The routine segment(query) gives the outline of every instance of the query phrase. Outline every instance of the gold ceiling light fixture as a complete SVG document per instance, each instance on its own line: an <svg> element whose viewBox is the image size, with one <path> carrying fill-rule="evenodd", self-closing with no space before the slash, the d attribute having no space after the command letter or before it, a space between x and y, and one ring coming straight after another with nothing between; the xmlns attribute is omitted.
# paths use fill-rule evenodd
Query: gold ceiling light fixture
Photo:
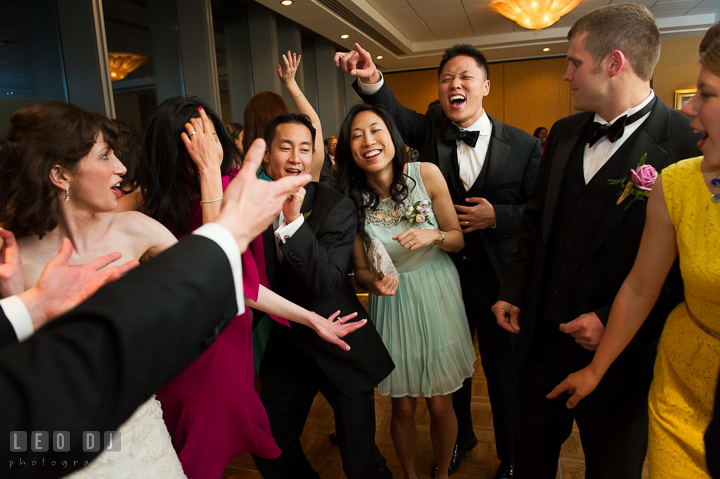
<svg viewBox="0 0 720 479"><path fill-rule="evenodd" d="M519 25L525 28L539 30L550 26L557 22L562 16L567 14L580 4L583 0L494 0L491 5L494 11L514 21Z"/></svg>
<svg viewBox="0 0 720 479"><path fill-rule="evenodd" d="M129 53L108 53L111 81L116 81L121 80L144 63L147 59L147 57L141 55Z"/></svg>

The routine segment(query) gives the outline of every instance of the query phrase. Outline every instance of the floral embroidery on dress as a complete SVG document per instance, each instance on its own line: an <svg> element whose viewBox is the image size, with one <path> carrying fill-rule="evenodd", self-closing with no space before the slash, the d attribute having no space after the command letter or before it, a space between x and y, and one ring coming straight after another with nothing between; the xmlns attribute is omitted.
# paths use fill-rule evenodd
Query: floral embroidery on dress
<svg viewBox="0 0 720 479"><path fill-rule="evenodd" d="M408 184L410 191L407 198L400 204L395 204L392 198L386 198L381 200L377 208L373 210L367 209L365 224L382 225L389 228L397 226L405 216L407 212L413 209L413 204L417 202L427 201L428 195L422 182L415 183L409 179ZM408 175L412 177L420 177L419 167L420 163L410 163L408 166ZM435 214L431 204L427 204L427 219L429 219L428 223L432 225L436 224ZM419 224L410 227L423 229ZM369 201L369 196L365 194L364 201Z"/></svg>

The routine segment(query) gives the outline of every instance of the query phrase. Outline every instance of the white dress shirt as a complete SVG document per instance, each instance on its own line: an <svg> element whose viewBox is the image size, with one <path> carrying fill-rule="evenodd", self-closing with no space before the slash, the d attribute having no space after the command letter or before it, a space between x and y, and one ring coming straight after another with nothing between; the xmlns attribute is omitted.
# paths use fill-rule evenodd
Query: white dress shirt
<svg viewBox="0 0 720 479"><path fill-rule="evenodd" d="M456 140L457 148L457 154L460 178L467 192L470 189L477 179L483 167L492 133L492 125L487 114L483 111L482 115L474 124L467 128L458 127L462 130L475 131L479 131L479 135L478 140L474 148L468 146L463 140ZM359 88L364 95L372 95L378 92L384 83L384 79L379 71L382 80L374 84L366 84L361 81L358 81Z"/></svg>
<svg viewBox="0 0 720 479"><path fill-rule="evenodd" d="M231 267L235 288L238 310L237 314L242 314L245 310L243 290L241 256L237 243L231 233L222 226L216 223L208 223L197 229L193 233L215 241L222 249L228 258ZM31 336L34 332L34 327L28 310L24 303L16 296L0 299L0 305L11 324L20 342Z"/></svg>
<svg viewBox="0 0 720 479"><path fill-rule="evenodd" d="M610 142L606 137L597 142L591 148L588 143L585 145L584 158L584 175L586 184L590 182L593 177L609 159L623 144L644 122L649 117L650 111L638 120L625 127L623 134L619 139L614 142ZM640 104L622 113L608 123L596 113L593 121L605 124L612 124L619 118L625 115L630 116L645 107L655 96L652 89L650 95Z"/></svg>
<svg viewBox="0 0 720 479"><path fill-rule="evenodd" d="M275 219L273 224L275 229L274 231L275 237L276 249L278 261L281 263L283 256L279 246L282 241L282 245L297 232L304 222L304 215L300 214L298 218L290 223L286 223L283 212L281 211L279 216Z"/></svg>

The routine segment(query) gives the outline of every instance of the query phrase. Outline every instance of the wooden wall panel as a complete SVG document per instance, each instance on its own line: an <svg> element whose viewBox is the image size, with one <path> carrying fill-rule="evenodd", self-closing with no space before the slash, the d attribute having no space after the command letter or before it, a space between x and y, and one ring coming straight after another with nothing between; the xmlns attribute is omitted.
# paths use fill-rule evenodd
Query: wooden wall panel
<svg viewBox="0 0 720 479"><path fill-rule="evenodd" d="M438 97L437 69L384 74L385 80L401 104L420 113L425 113L429 104L439 98Z"/></svg>
<svg viewBox="0 0 720 479"><path fill-rule="evenodd" d="M543 126L549 129L553 123L571 113L571 94L567 82L561 80L567 66L567 60L563 58L527 61L506 63L504 76L505 94L504 110L506 123L532 134L537 127Z"/></svg>
<svg viewBox="0 0 720 479"><path fill-rule="evenodd" d="M532 134L539 125L548 128L556 121L575 112L569 85L562 78L567 66L567 59L555 58L491 64L489 73L491 84L490 92L482 104L488 113L500 121L520 128ZM657 95L671 107L674 103L674 91L680 89L694 88L698 71L697 52L701 37L663 39L661 57L654 74L653 87ZM402 104L424 114L429 103L437 99L437 80L436 69L409 72L389 73L385 74L386 81Z"/></svg>
<svg viewBox="0 0 720 479"><path fill-rule="evenodd" d="M488 95L483 102L483 107L488 114L501 122L505 122L504 103L504 63L496 63L494 64L490 64L489 72L490 84L490 90Z"/></svg>
<svg viewBox="0 0 720 479"><path fill-rule="evenodd" d="M653 88L658 97L670 106L674 108L674 94L675 90L695 88L697 76L699 71L698 54L698 48L702 37L689 37L663 40L661 50L661 57L654 71Z"/></svg>

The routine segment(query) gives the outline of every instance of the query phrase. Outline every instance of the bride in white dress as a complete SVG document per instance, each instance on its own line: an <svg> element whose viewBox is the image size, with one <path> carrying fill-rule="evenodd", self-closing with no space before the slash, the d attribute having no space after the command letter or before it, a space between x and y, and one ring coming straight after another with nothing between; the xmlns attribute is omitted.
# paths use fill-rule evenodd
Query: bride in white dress
<svg viewBox="0 0 720 479"><path fill-rule="evenodd" d="M0 156L0 170L4 173L0 190L0 224L15 234L22 258L22 284L13 285L15 294L34 286L47 263L57 254L64 238L71 240L73 248L70 264L82 264L112 252L120 252L122 256L115 264L122 264L133 259L149 259L176 242L175 237L158 222L138 212L110 213L117 208L126 168L113 153L112 144L118 140L116 130L111 121L101 115L85 111L76 106L59 102L42 102L17 111L13 116L7 142ZM163 420L159 402L153 397L139 407L120 428L121 446L118 452L105 451L88 466L73 474L72 478L186 478Z"/></svg>

